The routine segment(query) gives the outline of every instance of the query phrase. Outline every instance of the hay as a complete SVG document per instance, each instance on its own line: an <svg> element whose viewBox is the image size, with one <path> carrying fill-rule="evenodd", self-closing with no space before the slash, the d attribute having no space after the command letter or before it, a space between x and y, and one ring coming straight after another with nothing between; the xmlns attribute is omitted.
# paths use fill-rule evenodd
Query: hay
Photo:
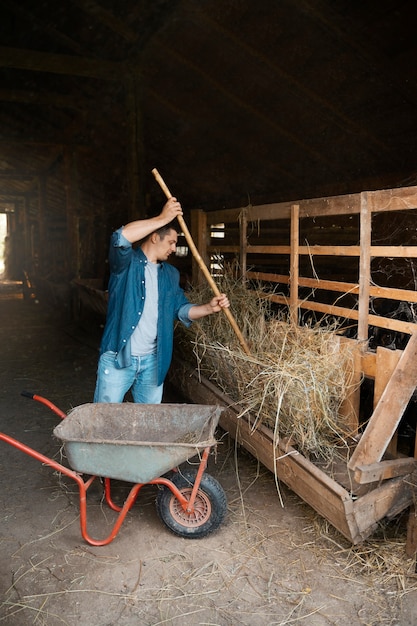
<svg viewBox="0 0 417 626"><path fill-rule="evenodd" d="M226 274L218 286L229 296L233 315L250 348L250 357L243 351L235 334L225 315L211 315L195 323L188 329L178 326L176 330L176 340L185 360L198 368L199 372L218 386L222 391L243 408L242 414L248 414L253 430L261 423L273 430L276 436L289 438L292 445L305 455L328 459L333 457L338 446L348 447L350 435L345 418L340 415L340 406L352 387L353 353L347 346L340 350L340 341L335 324L308 326L301 327L291 323L281 314L273 314L270 301L264 292L248 290L242 282ZM205 302L213 295L204 287L192 291L189 295L192 302Z"/></svg>

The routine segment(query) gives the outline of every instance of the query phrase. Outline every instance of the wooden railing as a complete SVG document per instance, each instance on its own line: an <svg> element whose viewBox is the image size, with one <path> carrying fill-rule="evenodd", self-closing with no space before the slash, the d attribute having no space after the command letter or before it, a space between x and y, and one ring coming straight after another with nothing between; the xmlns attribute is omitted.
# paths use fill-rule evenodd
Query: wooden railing
<svg viewBox="0 0 417 626"><path fill-rule="evenodd" d="M414 304L417 300L417 292L413 283L400 289L397 284L378 285L373 278L371 265L374 259L379 259L380 264L396 259L407 262L414 273L414 261L417 257L417 246L412 243L417 227L417 187L410 187L264 205L207 212L197 211L192 212L192 232L200 253L208 265L215 256L225 260L238 259L242 277L248 281L248 288L254 280L271 286L271 299L278 304L288 308L292 320L301 320L301 311L308 311L316 315L338 317L353 323L357 329L357 339L366 345L370 326L409 335L417 331L417 324L413 318L404 320L373 312L372 303L377 299ZM375 214L390 213L393 231L398 220L398 211L411 227L403 235L400 245L377 245L373 239L372 222ZM333 241L324 245L316 242L301 241L305 236L323 238L323 233ZM312 232L313 222L322 220L329 222L325 228ZM198 268L193 268L193 281L198 280ZM331 218L338 220L338 227L331 226ZM339 275L344 263L343 280ZM344 307L340 300L348 300Z"/></svg>

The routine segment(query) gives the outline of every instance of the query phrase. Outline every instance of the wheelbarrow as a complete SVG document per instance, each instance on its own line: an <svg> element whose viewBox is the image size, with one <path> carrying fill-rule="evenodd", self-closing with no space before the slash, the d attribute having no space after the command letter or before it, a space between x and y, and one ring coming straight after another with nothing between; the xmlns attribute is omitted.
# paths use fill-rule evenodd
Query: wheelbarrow
<svg viewBox="0 0 417 626"><path fill-rule="evenodd" d="M226 514L227 504L225 492L218 481L205 472L211 447L216 444L214 434L222 409L213 405L179 404L89 403L78 406L66 414L46 398L29 392L21 394L47 406L63 420L53 429L53 434L62 441L70 469L7 435L0 432L0 439L6 442L75 481L79 487L81 533L84 540L92 546L105 546L115 538L128 512L133 506L142 487L150 484L159 486L156 498L156 507L159 518L173 533L186 538L201 538L216 530L222 523ZM87 531L87 491L97 477L103 478L105 500L112 510L118 512L118 516L110 534L105 539L93 539ZM121 507L113 501L111 493L111 478L134 484ZM190 464L187 469L182 470L179 466L197 456L195 468Z"/></svg>

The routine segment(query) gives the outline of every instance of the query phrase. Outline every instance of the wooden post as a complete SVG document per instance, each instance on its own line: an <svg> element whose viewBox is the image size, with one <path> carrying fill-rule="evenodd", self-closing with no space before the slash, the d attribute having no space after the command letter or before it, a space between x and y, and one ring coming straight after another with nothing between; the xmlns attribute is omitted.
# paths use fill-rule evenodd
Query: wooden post
<svg viewBox="0 0 417 626"><path fill-rule="evenodd" d="M126 84L127 134L127 143L128 147L127 162L129 196L128 215L129 222L138 219L143 219L146 215L144 187L144 167L143 130L139 84L139 78L137 72L127 78Z"/></svg>
<svg viewBox="0 0 417 626"><path fill-rule="evenodd" d="M25 196L24 200L23 213L24 242L24 269L27 270L29 269L29 263L31 263L31 243L29 222L30 200L28 196Z"/></svg>
<svg viewBox="0 0 417 626"><path fill-rule="evenodd" d="M359 314L358 323L358 339L362 344L364 352L367 346L368 334L369 299L370 293L370 265L371 259L370 255L371 239L371 220L372 216L368 204L368 196L365 191L361 196L360 229L360 252L359 275L359 293L358 310Z"/></svg>
<svg viewBox="0 0 417 626"><path fill-rule="evenodd" d="M37 258L34 264L37 270L42 274L44 273L46 266L46 259L45 257L47 249L46 242L46 206L47 202L46 185L46 178L43 174L38 177L38 187L39 191L38 202L38 236L39 240L35 242L35 247Z"/></svg>
<svg viewBox="0 0 417 626"><path fill-rule="evenodd" d="M298 291L299 269L299 205L291 205L291 222L290 245L291 249L290 258L290 275L289 279L290 289L290 319L291 323L296 325L298 322Z"/></svg>
<svg viewBox="0 0 417 626"><path fill-rule="evenodd" d="M406 549L405 548L406 554L410 558L416 555L417 551L417 514L416 507L413 503L409 509L407 526Z"/></svg>
<svg viewBox="0 0 417 626"><path fill-rule="evenodd" d="M239 228L240 236L240 274L244 282L246 280L247 266L247 209L243 209L239 217L239 222L240 230Z"/></svg>
<svg viewBox="0 0 417 626"><path fill-rule="evenodd" d="M353 356L353 370L350 381L351 387L346 397L339 408L339 414L342 419L346 429L350 436L353 437L357 435L359 424L360 392L360 384L362 377L362 372L361 361L362 357L361 350L357 345L356 341L340 336L339 339L340 351L352 349L352 344L355 345ZM347 371L345 376L348 376Z"/></svg>
<svg viewBox="0 0 417 626"><path fill-rule="evenodd" d="M78 207L79 205L78 188L78 174L76 156L72 149L65 147L64 152L65 181L66 193L66 206L67 228L69 245L68 248L68 270L72 277L80 278L81 266L80 241Z"/></svg>
<svg viewBox="0 0 417 626"><path fill-rule="evenodd" d="M204 211L198 209L191 211L191 232L193 241L196 242L196 246L200 253L201 257L207 266L209 267L210 263L209 256L207 250L207 217ZM191 255L192 261L192 281L193 285L200 285L203 281L203 275L199 265L193 255Z"/></svg>

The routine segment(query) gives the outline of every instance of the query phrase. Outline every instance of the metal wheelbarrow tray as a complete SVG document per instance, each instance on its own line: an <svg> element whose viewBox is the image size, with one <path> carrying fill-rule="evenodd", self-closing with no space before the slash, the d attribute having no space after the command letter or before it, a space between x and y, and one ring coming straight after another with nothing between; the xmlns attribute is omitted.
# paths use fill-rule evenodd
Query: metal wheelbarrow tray
<svg viewBox="0 0 417 626"><path fill-rule="evenodd" d="M73 409L68 415L53 431L54 435L64 442L66 455L70 466L77 472L102 476L134 483L145 483L163 474L194 456L200 451L215 444L214 433L221 411L217 406L203 405L175 404L144 405L131 403L113 404L92 404L81 405Z"/></svg>
<svg viewBox="0 0 417 626"><path fill-rule="evenodd" d="M225 493L218 481L205 472L211 447L216 443L214 433L223 409L217 405L171 404L150 405L125 403L117 404L86 404L76 407L67 415L47 399L29 392L21 393L47 406L64 420L54 429L54 435L63 442L67 459L71 469L46 456L5 434L0 432L0 439L69 477L77 483L79 489L81 533L85 541L96 546L107 545L115 538L127 514L134 504L141 489L145 484L159 485L156 504L158 516L172 532L186 538L201 538L217 529L222 523L227 511L227 501ZM103 539L92 539L87 530L87 491L98 475L103 478L106 503L119 514L110 534ZM122 506L115 503L111 495L111 478L134 483ZM177 467L197 455L196 462L183 469Z"/></svg>

